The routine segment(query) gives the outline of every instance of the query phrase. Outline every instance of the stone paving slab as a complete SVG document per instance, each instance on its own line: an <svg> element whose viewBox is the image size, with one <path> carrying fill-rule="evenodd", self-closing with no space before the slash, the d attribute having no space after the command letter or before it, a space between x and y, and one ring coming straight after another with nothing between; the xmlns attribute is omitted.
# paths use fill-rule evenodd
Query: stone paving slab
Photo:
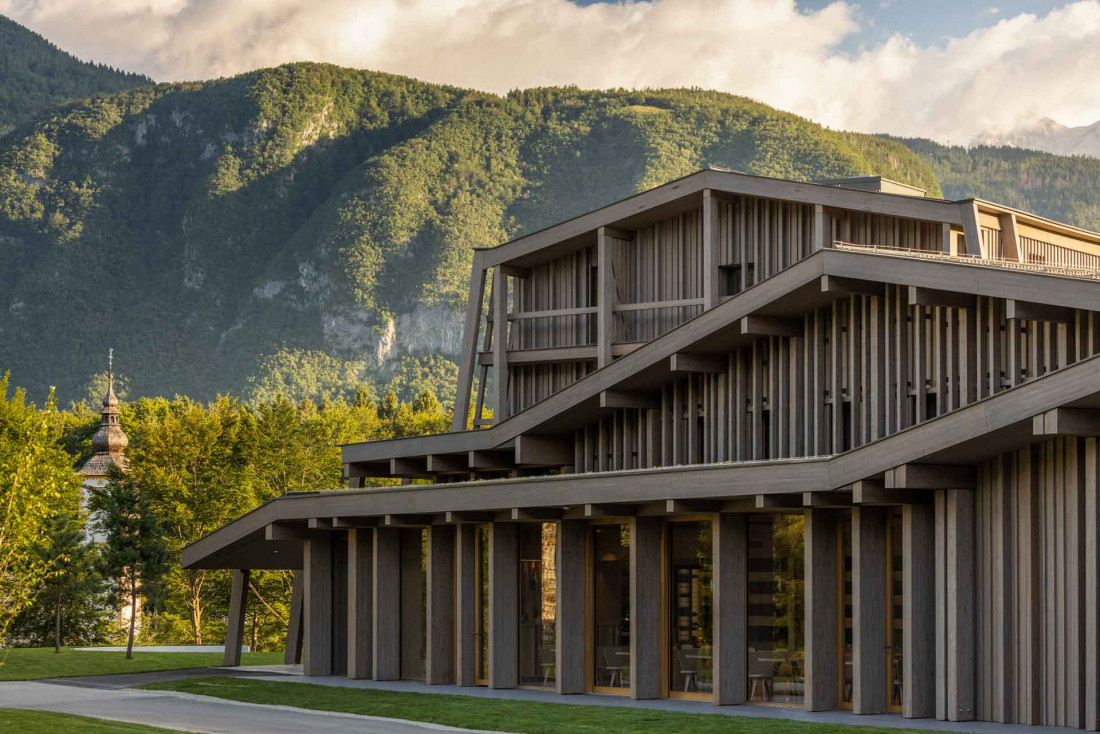
<svg viewBox="0 0 1100 734"><path fill-rule="evenodd" d="M249 704L175 692L62 685L38 681L0 683L0 707L58 712L206 734L392 734L434 734L438 732L468 732L472 731L431 724L332 712L318 712L283 706Z"/></svg>

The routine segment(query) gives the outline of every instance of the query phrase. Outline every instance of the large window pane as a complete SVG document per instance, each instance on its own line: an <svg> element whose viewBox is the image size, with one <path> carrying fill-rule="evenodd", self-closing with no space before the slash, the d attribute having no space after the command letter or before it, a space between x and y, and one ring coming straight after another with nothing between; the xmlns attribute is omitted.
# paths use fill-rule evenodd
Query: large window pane
<svg viewBox="0 0 1100 734"><path fill-rule="evenodd" d="M804 701L804 517L800 515L754 515L749 517L749 563L748 698L752 701L796 704Z"/></svg>
<svg viewBox="0 0 1100 734"><path fill-rule="evenodd" d="M710 521L670 523L668 527L669 556L670 620L671 645L669 678L670 693L709 693L713 692L712 616L713 606L712 585L713 551Z"/></svg>
<svg viewBox="0 0 1100 734"><path fill-rule="evenodd" d="M630 645L630 598L629 549L630 537L629 526L623 523L593 526L593 682L596 687L629 689Z"/></svg>
<svg viewBox="0 0 1100 734"><path fill-rule="evenodd" d="M555 652L556 626L556 572L555 561L557 538L557 527L555 523L523 524L519 530L520 566L519 611L519 659L521 684L548 687L554 684L556 677Z"/></svg>

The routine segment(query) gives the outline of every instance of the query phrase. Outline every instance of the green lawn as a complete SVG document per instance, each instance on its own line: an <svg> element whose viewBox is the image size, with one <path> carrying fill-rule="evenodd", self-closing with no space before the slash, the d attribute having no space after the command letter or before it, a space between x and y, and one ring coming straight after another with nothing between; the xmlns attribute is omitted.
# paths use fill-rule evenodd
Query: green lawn
<svg viewBox="0 0 1100 734"><path fill-rule="evenodd" d="M160 734L176 731L135 724L125 723L58 713L0 708L0 732L18 732L22 734L55 734L59 731L64 731L68 734Z"/></svg>
<svg viewBox="0 0 1100 734"><path fill-rule="evenodd" d="M63 648L61 653L55 654L52 648L13 648L0 651L0 681L41 679L45 678L144 672L205 667L221 665L223 656L219 653L185 653L135 652L132 660L126 661L124 651L106 651L84 652ZM267 653L247 653L242 655L242 665L258 665L283 663L283 652Z"/></svg>
<svg viewBox="0 0 1100 734"><path fill-rule="evenodd" d="M205 677L147 685L151 689L180 691L252 703L285 705L318 710L335 711L410 720L477 729L515 732L519 734L573 734L619 732L645 732L649 734L677 734L688 731L698 734L778 734L782 733L823 734L899 734L908 730L804 723L781 719L766 719L707 714L684 714L641 709L513 701L440 694L426 694L343 688L299 683L285 683L238 678Z"/></svg>

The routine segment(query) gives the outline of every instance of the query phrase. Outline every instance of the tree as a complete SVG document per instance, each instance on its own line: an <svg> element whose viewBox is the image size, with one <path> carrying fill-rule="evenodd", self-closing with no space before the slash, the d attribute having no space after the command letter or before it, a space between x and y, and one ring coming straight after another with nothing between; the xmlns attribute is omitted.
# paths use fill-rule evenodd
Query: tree
<svg viewBox="0 0 1100 734"><path fill-rule="evenodd" d="M73 513L64 512L53 516L47 527L48 536L40 551L56 574L48 581L40 598L41 606L49 603L53 618L53 637L55 653L59 653L63 643L63 622L65 618L79 615L82 609L97 613L94 602L103 588L103 581L95 565L94 548L85 542L83 518Z"/></svg>
<svg viewBox="0 0 1100 734"><path fill-rule="evenodd" d="M50 517L59 510L76 511L79 505L79 479L72 469L72 461L59 443L62 424L52 394L43 411L26 401L24 391L18 390L8 398L9 378L6 374L0 379L0 641L6 638L9 627L18 614L33 603L47 581L59 573L40 553L40 542Z"/></svg>
<svg viewBox="0 0 1100 734"><path fill-rule="evenodd" d="M126 658L131 660L137 613L140 604L146 611L154 612L162 600L164 577L168 570L168 555L161 525L152 510L149 502L131 477L124 474L116 467L110 467L107 487L94 495L92 507L100 514L97 524L106 537L101 558L100 567L109 584L113 600L117 603L127 600L131 608Z"/></svg>

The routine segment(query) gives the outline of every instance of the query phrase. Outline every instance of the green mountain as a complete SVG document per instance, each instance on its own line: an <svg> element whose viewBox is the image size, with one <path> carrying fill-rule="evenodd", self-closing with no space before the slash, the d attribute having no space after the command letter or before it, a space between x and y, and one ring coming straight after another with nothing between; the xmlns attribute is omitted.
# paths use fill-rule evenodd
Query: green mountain
<svg viewBox="0 0 1100 734"><path fill-rule="evenodd" d="M39 35L5 17L0 14L0 137L17 126L66 102L105 93L116 93L140 86L152 84L152 80L142 75L128 73L102 65L84 62L58 48Z"/></svg>
<svg viewBox="0 0 1100 734"><path fill-rule="evenodd" d="M712 164L798 180L875 172L941 193L932 171L902 144L875 137L842 134L740 97L702 91L582 91L574 88L525 90L502 97L394 76L309 63L289 65L205 83L163 84L72 104L0 138L0 365L36 395L55 384L62 398L81 398L89 373L100 368L108 345L136 395L177 393L206 398L218 392L336 394L364 380L412 391L454 368L446 358L457 353L472 248L496 244Z"/></svg>
<svg viewBox="0 0 1100 734"><path fill-rule="evenodd" d="M894 138L914 151L934 172L948 198L978 197L1008 205L1092 230L1100 230L1100 158L1081 156L1064 156L1013 147L972 147L946 146L928 140Z"/></svg>

